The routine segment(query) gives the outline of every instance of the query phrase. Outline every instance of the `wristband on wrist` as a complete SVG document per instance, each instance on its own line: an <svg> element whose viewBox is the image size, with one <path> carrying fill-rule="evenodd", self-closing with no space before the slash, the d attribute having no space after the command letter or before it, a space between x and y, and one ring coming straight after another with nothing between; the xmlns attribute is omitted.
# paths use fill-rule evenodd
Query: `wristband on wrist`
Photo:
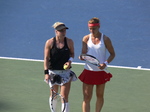
<svg viewBox="0 0 150 112"><path fill-rule="evenodd" d="M72 56L71 58L70 56L69 61L71 61L72 63L73 59Z"/></svg>
<svg viewBox="0 0 150 112"><path fill-rule="evenodd" d="M107 61L103 62L106 64L107 67L108 63Z"/></svg>
<svg viewBox="0 0 150 112"><path fill-rule="evenodd" d="M45 75L50 73L49 72L48 70L44 70L44 73Z"/></svg>

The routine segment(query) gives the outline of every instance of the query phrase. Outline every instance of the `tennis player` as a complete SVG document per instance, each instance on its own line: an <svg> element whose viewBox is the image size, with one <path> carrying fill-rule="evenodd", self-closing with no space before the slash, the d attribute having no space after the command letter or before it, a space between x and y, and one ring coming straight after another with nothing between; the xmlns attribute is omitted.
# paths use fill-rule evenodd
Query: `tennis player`
<svg viewBox="0 0 150 112"><path fill-rule="evenodd" d="M88 21L88 27L90 32L91 33L83 37L82 44L82 54L87 54L95 56L100 62L100 67L98 67L89 63L86 62L84 68L83 72L80 74L79 78L83 83L83 94L84 98L83 99L82 108L83 112L90 112L90 102L92 97L93 89L94 85L96 85L96 96L97 98L95 112L100 112L102 108L104 101L104 94L105 84L108 80L109 82L112 75L113 74L107 73L103 70L103 69L107 67L108 63L109 63L113 60L115 56L115 52L112 44L110 38L105 35L99 31L100 27L100 21L98 18L94 17ZM106 55L106 52L108 49L109 55L107 59ZM78 59L83 60L80 55Z"/></svg>
<svg viewBox="0 0 150 112"><path fill-rule="evenodd" d="M71 64L73 60L74 56L74 44L72 40L72 39L66 37L66 29L68 29L64 23L60 22L55 22L57 23L54 23L53 27L55 30L55 37L53 37L46 41L44 52L44 66L45 80L49 85L51 87L57 92L58 92L58 88L60 87L60 94L64 97L66 104L65 111L63 112L69 112L69 107L68 98L71 85L71 81L73 81L77 80L76 74L70 70ZM55 75L59 75L61 78L61 82L56 79L55 83L53 79L53 78ZM51 104L52 93L50 90L50 94L49 103L50 105ZM65 69L62 67L65 65L69 66ZM50 110L52 108L51 105L50 106ZM53 105L55 105L54 103Z"/></svg>

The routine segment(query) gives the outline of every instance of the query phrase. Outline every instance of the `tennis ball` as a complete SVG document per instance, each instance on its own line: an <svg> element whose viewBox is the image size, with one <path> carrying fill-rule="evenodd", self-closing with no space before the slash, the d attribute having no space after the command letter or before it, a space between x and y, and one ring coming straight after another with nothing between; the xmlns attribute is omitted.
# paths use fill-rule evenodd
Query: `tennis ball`
<svg viewBox="0 0 150 112"><path fill-rule="evenodd" d="M68 66L69 65L65 65L62 67L66 70Z"/></svg>

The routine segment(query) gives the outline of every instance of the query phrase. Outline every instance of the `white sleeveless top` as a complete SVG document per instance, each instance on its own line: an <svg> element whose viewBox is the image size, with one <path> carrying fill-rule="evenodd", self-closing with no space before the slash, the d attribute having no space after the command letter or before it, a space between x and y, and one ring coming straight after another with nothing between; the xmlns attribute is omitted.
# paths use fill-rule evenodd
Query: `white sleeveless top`
<svg viewBox="0 0 150 112"><path fill-rule="evenodd" d="M88 41L87 44L88 50L87 54L95 56L100 62L100 63L104 63L106 60L106 49L103 37L103 33L101 36L101 39L99 43L98 44L94 44L92 41L92 37L90 33L89 37L90 36ZM86 61L84 68L88 70L95 71L104 71L98 68L98 67L87 62Z"/></svg>

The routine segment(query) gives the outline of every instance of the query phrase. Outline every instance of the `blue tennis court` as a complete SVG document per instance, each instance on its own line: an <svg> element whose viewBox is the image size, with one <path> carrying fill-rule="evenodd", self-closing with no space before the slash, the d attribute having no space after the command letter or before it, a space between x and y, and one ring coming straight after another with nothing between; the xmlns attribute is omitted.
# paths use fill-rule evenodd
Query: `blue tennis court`
<svg viewBox="0 0 150 112"><path fill-rule="evenodd" d="M70 28L67 32L67 36L73 39L75 44L75 62L80 62L78 56L81 51L81 41L83 36L89 33L87 26L87 21L93 17L98 17L101 21L101 32L102 32L111 38L116 52L116 56L115 60L111 63L112 65L133 67L142 66L142 68L150 68L150 63L149 59L150 51L149 53L150 45L149 47L150 39L150 31L149 33L150 25L150 12L149 14L150 6L149 8L150 0L144 0L143 1L137 0L126 0L122 1L114 0L92 0L94 1L86 0L70 0L72 1L65 0L61 1L57 0L0 0L0 49L0 56L7 57L25 58L32 59L43 59L43 51L44 45L46 40L54 36L54 31L51 27L53 23L57 21L61 21L65 23Z"/></svg>

